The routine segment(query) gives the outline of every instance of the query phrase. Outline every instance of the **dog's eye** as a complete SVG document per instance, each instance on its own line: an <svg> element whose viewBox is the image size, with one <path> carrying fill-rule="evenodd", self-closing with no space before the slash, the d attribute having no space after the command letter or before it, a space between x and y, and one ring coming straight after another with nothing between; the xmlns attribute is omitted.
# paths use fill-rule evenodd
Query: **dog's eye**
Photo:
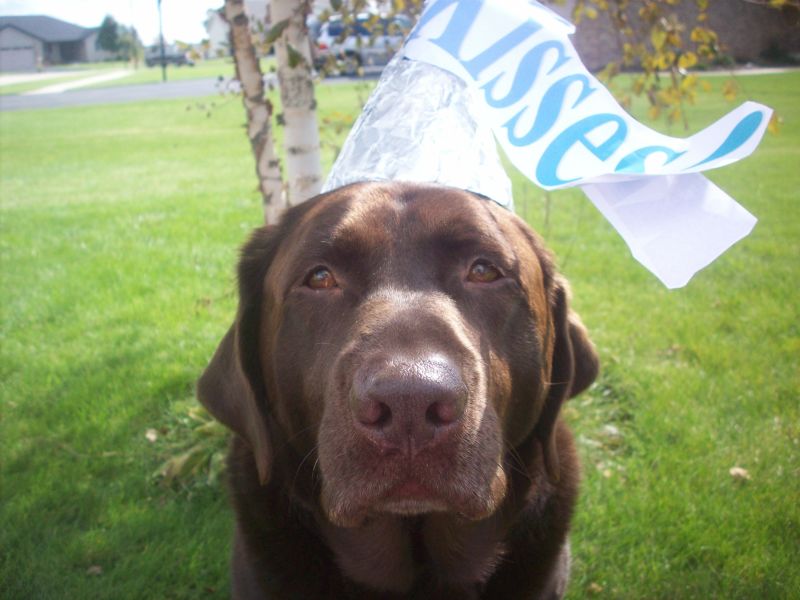
<svg viewBox="0 0 800 600"><path fill-rule="evenodd" d="M329 289L337 287L338 285L332 273L326 267L317 267L309 274L305 282L306 287L317 290Z"/></svg>
<svg viewBox="0 0 800 600"><path fill-rule="evenodd" d="M474 283L491 283L503 277L503 275L497 267L485 260L477 260L471 267L468 275L467 280Z"/></svg>

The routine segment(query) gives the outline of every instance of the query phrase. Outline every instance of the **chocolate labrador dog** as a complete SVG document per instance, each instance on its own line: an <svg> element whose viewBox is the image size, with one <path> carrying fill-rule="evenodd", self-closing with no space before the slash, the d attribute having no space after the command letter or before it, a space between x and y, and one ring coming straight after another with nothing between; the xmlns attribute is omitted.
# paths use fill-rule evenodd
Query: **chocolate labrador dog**
<svg viewBox="0 0 800 600"><path fill-rule="evenodd" d="M598 371L597 355L577 315L569 309L569 293L537 235L516 216L487 199L453 188L401 183L352 184L288 210L279 224L257 229L243 249L238 271L240 301L237 317L198 383L198 397L214 416L235 432L229 458L229 478L237 521L232 560L233 596L241 599L452 598L560 598L569 574L568 528L578 488L579 467L570 432L558 416L562 402L590 386Z"/></svg>

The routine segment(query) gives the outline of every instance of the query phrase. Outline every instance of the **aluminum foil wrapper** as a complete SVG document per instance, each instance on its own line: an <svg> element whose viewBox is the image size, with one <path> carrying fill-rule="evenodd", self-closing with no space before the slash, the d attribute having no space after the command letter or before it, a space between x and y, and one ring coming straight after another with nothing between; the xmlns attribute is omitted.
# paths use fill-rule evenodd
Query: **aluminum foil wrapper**
<svg viewBox="0 0 800 600"><path fill-rule="evenodd" d="M354 182L369 181L403 181L435 183L468 190L483 195L508 208L513 210L511 183L501 163L494 138L487 119L481 119L477 91L470 88L459 78L435 66L404 58L398 53L386 67L377 85L349 134L323 188L325 192Z"/></svg>

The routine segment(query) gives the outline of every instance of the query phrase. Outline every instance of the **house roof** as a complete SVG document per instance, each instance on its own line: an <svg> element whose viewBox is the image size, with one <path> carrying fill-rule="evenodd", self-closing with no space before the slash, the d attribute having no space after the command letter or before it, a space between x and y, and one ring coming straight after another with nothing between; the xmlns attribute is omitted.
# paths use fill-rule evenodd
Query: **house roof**
<svg viewBox="0 0 800 600"><path fill-rule="evenodd" d="M28 16L0 16L0 30L8 27L12 27L44 42L69 42L83 40L95 30L86 28L48 16L40 15L30 15Z"/></svg>

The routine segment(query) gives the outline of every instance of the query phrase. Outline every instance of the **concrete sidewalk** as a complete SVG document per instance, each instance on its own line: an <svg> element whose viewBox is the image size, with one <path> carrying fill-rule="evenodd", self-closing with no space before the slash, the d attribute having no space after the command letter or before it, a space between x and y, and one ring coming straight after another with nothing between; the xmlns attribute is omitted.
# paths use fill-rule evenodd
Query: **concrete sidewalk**
<svg viewBox="0 0 800 600"><path fill-rule="evenodd" d="M692 72L702 77L710 76L731 77L759 75L765 75L787 73L800 71L800 68L795 66L791 67L758 67L740 66L735 68Z"/></svg>
<svg viewBox="0 0 800 600"><path fill-rule="evenodd" d="M62 83L57 83L24 93L23 95L35 95L61 93L65 91L123 78L131 75L135 71L129 70L114 70L116 71L107 72L92 76Z"/></svg>
<svg viewBox="0 0 800 600"><path fill-rule="evenodd" d="M62 71L54 71L31 73L22 73L0 74L0 87L8 85L12 85L24 83L44 81L74 76L81 72L76 70L64 70ZM83 71L87 73L92 73L95 71Z"/></svg>

